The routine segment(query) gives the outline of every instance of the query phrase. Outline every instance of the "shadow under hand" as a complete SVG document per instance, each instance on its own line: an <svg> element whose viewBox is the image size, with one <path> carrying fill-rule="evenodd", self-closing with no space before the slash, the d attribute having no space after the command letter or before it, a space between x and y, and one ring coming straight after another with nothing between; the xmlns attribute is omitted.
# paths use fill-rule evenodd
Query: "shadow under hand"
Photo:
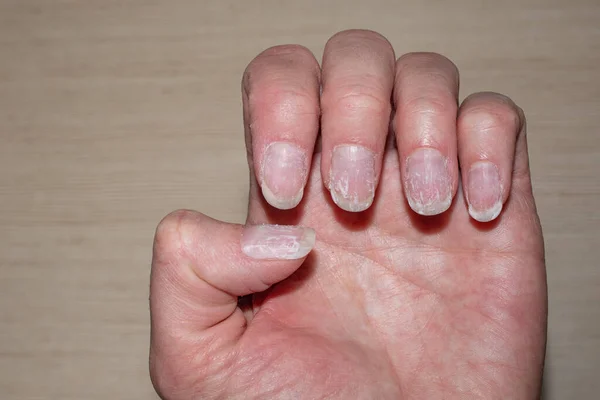
<svg viewBox="0 0 600 400"><path fill-rule="evenodd" d="M501 212L499 216L497 216L494 220L487 222L480 222L469 216L470 224L476 229L481 232L488 232L496 228L499 224L503 216L504 212ZM462 196L462 202L466 210L468 210L469 206L464 196Z"/></svg>
<svg viewBox="0 0 600 400"><path fill-rule="evenodd" d="M328 189L323 185L321 190L317 193L313 193L314 187L309 183L305 188L303 199L295 208L287 210L281 210L274 207L267 203L263 196L259 197L269 223L285 225L297 225L309 214L317 218L327 218L327 215L319 215L331 212L336 221L346 229L353 231L358 231L366 229L372 222L374 217L374 211L379 197L376 192L373 204L367 210L360 212L351 212L341 209L333 200ZM324 213L322 206L314 206L318 204L325 204L327 209ZM315 198L317 196L323 196L319 199Z"/></svg>
<svg viewBox="0 0 600 400"><path fill-rule="evenodd" d="M406 211L408 214L412 227L419 231L421 233L426 235L437 234L446 228L450 222L456 205L456 201L453 201L448 210L440 214L427 216L419 214L412 210L406 198L404 198Z"/></svg>
<svg viewBox="0 0 600 400"><path fill-rule="evenodd" d="M302 219L306 214L306 205L311 195L311 185L306 185L303 197L299 204L295 207L291 209L285 210L278 209L272 206L267 202L262 194L257 197L259 198L266 217L269 223L283 225L298 225Z"/></svg>
<svg viewBox="0 0 600 400"><path fill-rule="evenodd" d="M373 220L374 216L374 211L379 198L378 194L376 191L373 203L368 209L360 212L352 212L341 209L333 200L328 190L324 188L323 193L324 191L325 200L329 208L333 213L335 220L345 228L351 231L360 231L369 227Z"/></svg>
<svg viewBox="0 0 600 400"><path fill-rule="evenodd" d="M496 229L502 218L503 212L497 218L492 221L486 222L480 222L472 218L468 213L468 205L463 195L459 190L448 210L438 215L428 216L421 215L413 211L410 207L407 200L405 198L405 208L410 220L412 227L424 235L436 234L445 229L451 222L453 218L463 219L464 217L468 218L468 223L479 232L487 232Z"/></svg>
<svg viewBox="0 0 600 400"><path fill-rule="evenodd" d="M253 297L252 304L255 309L259 309L265 300L269 298L274 298L295 292L300 289L313 277L316 272L317 258L319 257L312 251L306 258L302 265L291 276L280 282L263 292L250 295Z"/></svg>

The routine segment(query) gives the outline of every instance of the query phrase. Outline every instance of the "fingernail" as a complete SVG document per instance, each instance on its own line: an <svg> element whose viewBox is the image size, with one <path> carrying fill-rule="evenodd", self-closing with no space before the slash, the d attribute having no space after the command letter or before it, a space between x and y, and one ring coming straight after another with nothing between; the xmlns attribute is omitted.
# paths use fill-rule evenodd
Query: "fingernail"
<svg viewBox="0 0 600 400"><path fill-rule="evenodd" d="M347 211L356 212L363 211L370 207L373 201L375 188L375 156L373 152L364 147L356 145L340 145L334 149L331 163L329 189L335 203L341 208Z"/></svg>
<svg viewBox="0 0 600 400"><path fill-rule="evenodd" d="M280 209L291 209L298 205L302 198L307 174L307 161L305 153L297 145L282 142L273 143L267 148L263 159L261 188L264 197L269 204Z"/></svg>
<svg viewBox="0 0 600 400"><path fill-rule="evenodd" d="M420 215L436 215L445 211L449 208L452 201L452 179L448 169L448 161L438 150L431 148L421 148L414 151L408 158L406 164L405 190L407 199L411 208Z"/></svg>
<svg viewBox="0 0 600 400"><path fill-rule="evenodd" d="M252 258L257 259L277 259L290 260L304 258L311 250L314 246L316 237L315 231L310 228L295 226L271 225L257 225L253 226L248 226L244 228L241 240L241 245L243 253Z"/></svg>
<svg viewBox="0 0 600 400"><path fill-rule="evenodd" d="M502 191L499 172L497 166L488 161L480 161L473 164L470 169L468 175L468 192L469 214L476 220L482 222L487 222L496 218L500 213L502 209Z"/></svg>

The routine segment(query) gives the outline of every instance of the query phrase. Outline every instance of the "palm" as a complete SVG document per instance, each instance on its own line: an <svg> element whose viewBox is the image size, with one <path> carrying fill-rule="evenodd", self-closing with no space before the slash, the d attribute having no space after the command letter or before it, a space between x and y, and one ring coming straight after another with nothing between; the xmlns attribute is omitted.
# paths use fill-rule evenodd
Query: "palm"
<svg viewBox="0 0 600 400"><path fill-rule="evenodd" d="M545 304L541 233L530 194L513 194L501 218L491 226L472 222L458 194L449 212L437 217L420 217L410 210L403 200L396 152L387 153L377 201L369 211L361 214L350 214L336 209L322 185L318 170L314 167L304 202L298 210L291 212L276 211L265 204L258 195L251 195L249 222L297 223L315 228L318 238L316 248L296 274L253 299L253 318L239 345L239 359L244 361L243 373L232 379L232 390L252 388L254 393L286 394L304 398L328 397L351 398L439 398L467 393L484 398L512 398L537 391L538 380L523 373L542 363L540 347L544 345L542 332Z"/></svg>

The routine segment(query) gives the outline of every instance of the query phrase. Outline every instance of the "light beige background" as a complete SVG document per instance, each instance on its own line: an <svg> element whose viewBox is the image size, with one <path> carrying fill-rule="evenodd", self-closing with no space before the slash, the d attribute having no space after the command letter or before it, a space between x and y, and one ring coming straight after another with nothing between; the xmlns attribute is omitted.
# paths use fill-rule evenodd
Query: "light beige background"
<svg viewBox="0 0 600 400"><path fill-rule="evenodd" d="M245 216L247 174L242 131L239 81L246 64L260 51L274 44L294 42L306 45L320 57L326 39L338 30L355 27L377 29L394 43L397 53L418 50L438 51L453 59L462 72L462 96L476 90L496 90L511 96L528 113L534 188L545 232L550 299L549 344L545 387L547 399L593 399L600 389L600 243L599 239L600 151L600 4L599 0L421 1L350 1L86 0L0 0L0 399L154 399L147 373L148 321L147 291L153 229L162 216L175 208L194 208L224 220L242 222Z"/></svg>

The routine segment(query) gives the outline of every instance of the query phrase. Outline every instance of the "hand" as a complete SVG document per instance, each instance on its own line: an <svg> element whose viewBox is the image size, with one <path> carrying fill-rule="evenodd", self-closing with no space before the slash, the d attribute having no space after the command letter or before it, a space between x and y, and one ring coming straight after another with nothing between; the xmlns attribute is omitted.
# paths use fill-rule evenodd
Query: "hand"
<svg viewBox="0 0 600 400"><path fill-rule="evenodd" d="M396 58L387 39L370 31L346 31L333 36L326 45L322 69L307 48L283 45L264 51L248 66L243 82L244 112L251 186L247 226L223 223L192 211L177 211L160 222L155 239L150 296L152 327L150 362L152 381L164 399L269 398L310 399L531 399L539 396L546 338L546 286L542 236L531 187L523 112L509 99L494 93L475 93L458 106L458 71L451 61L437 54L415 53Z"/></svg>

